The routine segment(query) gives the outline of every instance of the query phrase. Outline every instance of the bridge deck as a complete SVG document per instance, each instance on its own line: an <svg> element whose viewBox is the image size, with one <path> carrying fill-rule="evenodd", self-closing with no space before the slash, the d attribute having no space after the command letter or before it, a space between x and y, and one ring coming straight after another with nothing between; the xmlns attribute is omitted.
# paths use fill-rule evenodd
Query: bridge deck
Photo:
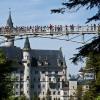
<svg viewBox="0 0 100 100"><path fill-rule="evenodd" d="M62 35L77 34L99 34L100 32L100 26L87 26L89 25L85 26L75 26L73 25L69 26L65 25L65 26L60 25L56 26L58 25L52 26L54 25L44 26L40 26L36 25L38 26L21 26L17 27L17 26L12 29L9 27L0 27L0 36L11 35L17 36L26 35Z"/></svg>

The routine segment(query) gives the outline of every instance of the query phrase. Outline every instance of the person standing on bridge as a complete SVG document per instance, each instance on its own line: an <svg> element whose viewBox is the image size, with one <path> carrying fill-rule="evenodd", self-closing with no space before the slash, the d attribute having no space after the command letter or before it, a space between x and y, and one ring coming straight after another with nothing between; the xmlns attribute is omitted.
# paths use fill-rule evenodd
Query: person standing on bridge
<svg viewBox="0 0 100 100"><path fill-rule="evenodd" d="M94 32L96 29L96 24L94 24Z"/></svg>

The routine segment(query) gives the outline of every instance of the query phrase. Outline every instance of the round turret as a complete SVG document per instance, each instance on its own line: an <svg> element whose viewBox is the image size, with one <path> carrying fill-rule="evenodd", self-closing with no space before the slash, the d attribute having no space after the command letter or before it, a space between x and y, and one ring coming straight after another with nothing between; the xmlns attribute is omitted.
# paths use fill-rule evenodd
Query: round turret
<svg viewBox="0 0 100 100"><path fill-rule="evenodd" d="M23 57L24 71L24 93L28 100L31 100L31 58L30 49L31 51L29 40L27 36L26 38L23 50Z"/></svg>

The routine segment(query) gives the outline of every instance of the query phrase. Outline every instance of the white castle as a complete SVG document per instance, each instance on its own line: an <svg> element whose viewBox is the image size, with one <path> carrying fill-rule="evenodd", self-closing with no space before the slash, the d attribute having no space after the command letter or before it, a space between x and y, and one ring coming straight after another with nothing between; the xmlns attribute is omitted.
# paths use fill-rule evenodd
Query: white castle
<svg viewBox="0 0 100 100"><path fill-rule="evenodd" d="M14 66L16 70L13 71L12 75L15 79L14 88L13 87L14 95L15 96L19 96L24 95L26 96L28 100L32 100L33 95L34 96L38 96L40 100L47 100L46 98L49 94L49 100L67 100L69 99L64 99L63 91L67 91L67 93L66 95L68 95L68 84L67 86L67 90L65 89L67 78L67 67L65 62L65 58L63 56L61 49L59 50L39 50L31 49L30 44L28 37L26 37L25 41L24 48L22 49L18 47L14 46L14 38L16 37L8 35L10 36L5 36L6 40L5 45L1 47L0 47L5 53L8 59L15 60L17 61L17 65L16 63ZM8 18L6 27L13 28L14 28L11 16L11 12L9 12L9 18Z"/></svg>

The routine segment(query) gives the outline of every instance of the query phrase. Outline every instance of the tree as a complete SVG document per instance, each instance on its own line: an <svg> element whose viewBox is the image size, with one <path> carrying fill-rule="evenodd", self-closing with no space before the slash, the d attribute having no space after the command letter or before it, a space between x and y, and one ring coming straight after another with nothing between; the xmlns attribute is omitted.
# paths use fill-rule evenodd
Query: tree
<svg viewBox="0 0 100 100"><path fill-rule="evenodd" d="M85 93L82 99L83 100L95 100L95 98L93 92L89 91L85 92Z"/></svg>
<svg viewBox="0 0 100 100"><path fill-rule="evenodd" d="M24 95L22 95L17 97L13 96L10 96L8 100L27 100L26 96Z"/></svg>
<svg viewBox="0 0 100 100"><path fill-rule="evenodd" d="M94 80L89 81L88 85L90 86L89 90L87 91L86 92L83 96L83 100L95 100L93 99L100 95L100 52L96 53L98 52L94 52L90 51L87 53L84 52L86 51L82 52L82 55L80 56L86 57L86 63L85 70L88 72L92 71L90 72L94 73ZM77 61L79 59L78 57Z"/></svg>
<svg viewBox="0 0 100 100"><path fill-rule="evenodd" d="M82 85L78 85L77 90L76 97L77 95L77 100L82 100Z"/></svg>
<svg viewBox="0 0 100 100"><path fill-rule="evenodd" d="M63 7L60 9L61 8L57 9L51 10L51 12L56 13L62 13L62 11L65 12L62 10L66 9L65 10L67 9L72 10L72 9L76 9L77 12L80 8L81 8L85 6L87 10L90 9L96 8L97 10L97 12L95 13L96 14L91 17L87 19L87 23L93 20L98 21L96 20L100 20L100 0L69 0L67 1L62 3Z"/></svg>
<svg viewBox="0 0 100 100"><path fill-rule="evenodd" d="M12 66L11 68L12 61L8 60L4 54L4 53L1 49L0 51L0 100L7 100L7 99L11 94L12 96L12 94L13 83L11 78Z"/></svg>
<svg viewBox="0 0 100 100"><path fill-rule="evenodd" d="M82 61L84 59L82 58L88 57L91 52L94 54L99 54L100 52L100 36L99 36L92 41L92 42L85 45L76 49L80 50L79 51L76 55L75 53L73 58L71 58L73 63L77 64L78 61Z"/></svg>

